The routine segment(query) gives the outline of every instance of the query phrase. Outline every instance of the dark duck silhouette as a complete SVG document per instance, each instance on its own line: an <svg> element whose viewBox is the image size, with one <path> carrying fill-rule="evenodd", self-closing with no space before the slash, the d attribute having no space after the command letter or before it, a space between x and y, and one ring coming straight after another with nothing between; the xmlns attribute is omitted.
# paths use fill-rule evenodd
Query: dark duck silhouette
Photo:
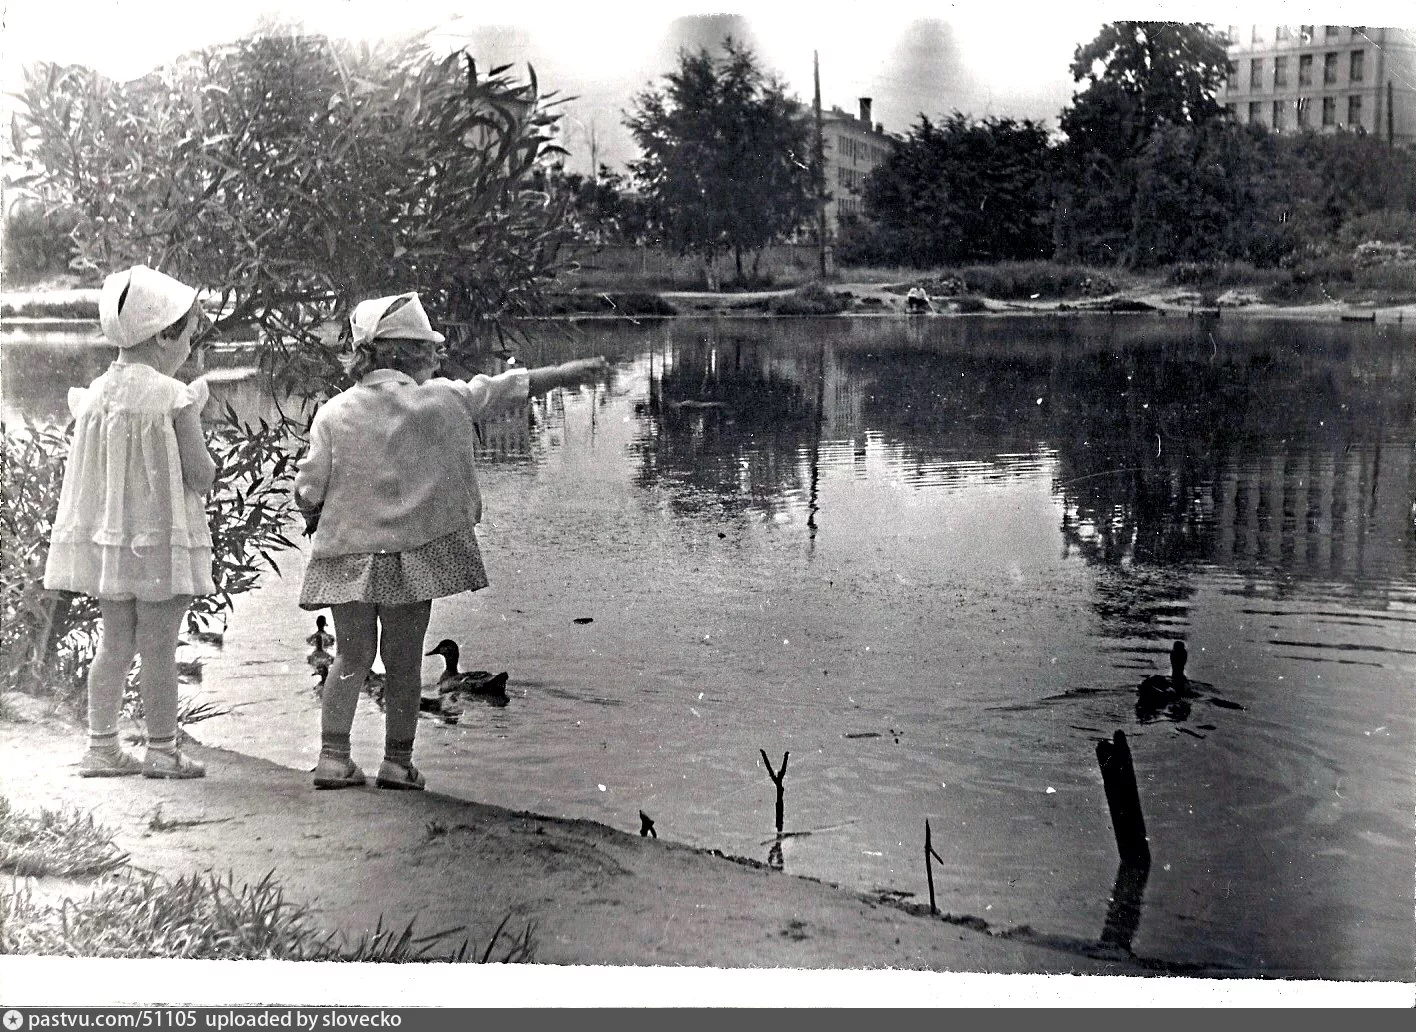
<svg viewBox="0 0 1416 1032"><path fill-rule="evenodd" d="M318 651L326 651L335 645L335 637L326 631L327 618L321 614L316 617L316 631L306 638L306 642L312 646Z"/></svg>
<svg viewBox="0 0 1416 1032"><path fill-rule="evenodd" d="M459 671L460 648L452 639L443 639L425 656L442 656L445 664L443 672L433 687L439 697L458 695L479 696L494 704L504 705L507 700L506 686L509 675L505 672L494 674L482 670Z"/></svg>
<svg viewBox="0 0 1416 1032"><path fill-rule="evenodd" d="M1184 642L1176 640L1170 652L1171 675L1152 675L1145 678L1137 687L1136 715L1143 722L1162 717L1178 723L1190 717L1191 699L1197 696L1200 685L1187 677L1185 668L1188 656Z"/></svg>
<svg viewBox="0 0 1416 1032"><path fill-rule="evenodd" d="M1138 704L1155 707L1167 705L1194 693L1184 671L1188 656L1184 642L1176 640L1173 645L1170 653L1171 675L1151 675L1143 679L1137 688Z"/></svg>

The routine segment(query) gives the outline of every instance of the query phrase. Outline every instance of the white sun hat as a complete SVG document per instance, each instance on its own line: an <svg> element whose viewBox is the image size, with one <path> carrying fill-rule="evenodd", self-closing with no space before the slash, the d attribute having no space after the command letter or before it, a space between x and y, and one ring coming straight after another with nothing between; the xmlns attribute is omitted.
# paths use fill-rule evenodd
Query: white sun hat
<svg viewBox="0 0 1416 1032"><path fill-rule="evenodd" d="M363 301L354 310L350 318L353 342L356 346L381 338L424 340L439 343L445 340L444 335L433 330L416 291Z"/></svg>
<svg viewBox="0 0 1416 1032"><path fill-rule="evenodd" d="M109 342L119 348L128 348L143 342L175 323L194 306L197 298L196 289L142 264L107 276L101 290L99 302L99 318L102 329Z"/></svg>

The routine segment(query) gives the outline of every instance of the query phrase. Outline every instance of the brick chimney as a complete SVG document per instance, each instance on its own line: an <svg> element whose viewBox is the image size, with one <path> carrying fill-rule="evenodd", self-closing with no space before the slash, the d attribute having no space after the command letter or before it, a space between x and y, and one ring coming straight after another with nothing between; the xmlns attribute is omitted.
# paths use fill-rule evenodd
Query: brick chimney
<svg viewBox="0 0 1416 1032"><path fill-rule="evenodd" d="M859 121L865 124L868 129L871 125L872 99L868 97L861 97L859 100Z"/></svg>

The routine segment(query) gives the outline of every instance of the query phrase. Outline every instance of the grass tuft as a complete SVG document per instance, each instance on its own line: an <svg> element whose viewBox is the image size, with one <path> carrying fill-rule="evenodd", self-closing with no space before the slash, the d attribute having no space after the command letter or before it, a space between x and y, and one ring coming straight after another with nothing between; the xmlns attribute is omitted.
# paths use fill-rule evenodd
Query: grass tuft
<svg viewBox="0 0 1416 1032"><path fill-rule="evenodd" d="M89 815L41 810L37 817L19 813L0 796L0 868L30 877L103 875L85 899L37 900L32 887L18 882L0 893L0 953L139 959L260 959L395 963L466 962L528 963L535 960L535 922L529 922L519 936L505 933L512 915L506 915L479 957L473 954L468 938L454 943L462 927L418 935L412 920L400 932L385 928L381 918L373 931L353 940L317 927L308 907L288 901L272 870L255 885L236 885L234 877L197 874L172 880L126 868L128 857ZM165 821L157 809L148 824L152 831L209 821Z"/></svg>
<svg viewBox="0 0 1416 1032"><path fill-rule="evenodd" d="M22 877L68 877L104 874L127 863L128 854L114 845L111 834L88 815L65 809L54 811L42 808L36 816L15 811L6 799L0 796L0 868Z"/></svg>

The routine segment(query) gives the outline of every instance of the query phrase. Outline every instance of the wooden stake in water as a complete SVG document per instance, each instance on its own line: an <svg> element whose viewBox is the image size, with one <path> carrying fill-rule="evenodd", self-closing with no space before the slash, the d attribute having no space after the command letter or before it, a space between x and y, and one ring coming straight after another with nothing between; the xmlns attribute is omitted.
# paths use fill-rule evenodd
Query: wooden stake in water
<svg viewBox="0 0 1416 1032"><path fill-rule="evenodd" d="M1132 759L1124 732L1118 729L1111 742L1103 741L1097 743L1096 750L1120 858L1124 864L1149 866L1151 860Z"/></svg>
<svg viewBox="0 0 1416 1032"><path fill-rule="evenodd" d="M932 873L932 865L931 858L936 859L942 864L944 861L934 849L932 845L930 823L926 818L925 841L925 855L927 879L929 895L930 911L932 915L938 913L935 900L935 891Z"/></svg>
<svg viewBox="0 0 1416 1032"><path fill-rule="evenodd" d="M784 826L784 786L783 782L787 767L789 752L784 752L780 770L774 770L764 750L760 749L760 753L769 775L776 787L776 809L775 813L776 831L780 837Z"/></svg>

